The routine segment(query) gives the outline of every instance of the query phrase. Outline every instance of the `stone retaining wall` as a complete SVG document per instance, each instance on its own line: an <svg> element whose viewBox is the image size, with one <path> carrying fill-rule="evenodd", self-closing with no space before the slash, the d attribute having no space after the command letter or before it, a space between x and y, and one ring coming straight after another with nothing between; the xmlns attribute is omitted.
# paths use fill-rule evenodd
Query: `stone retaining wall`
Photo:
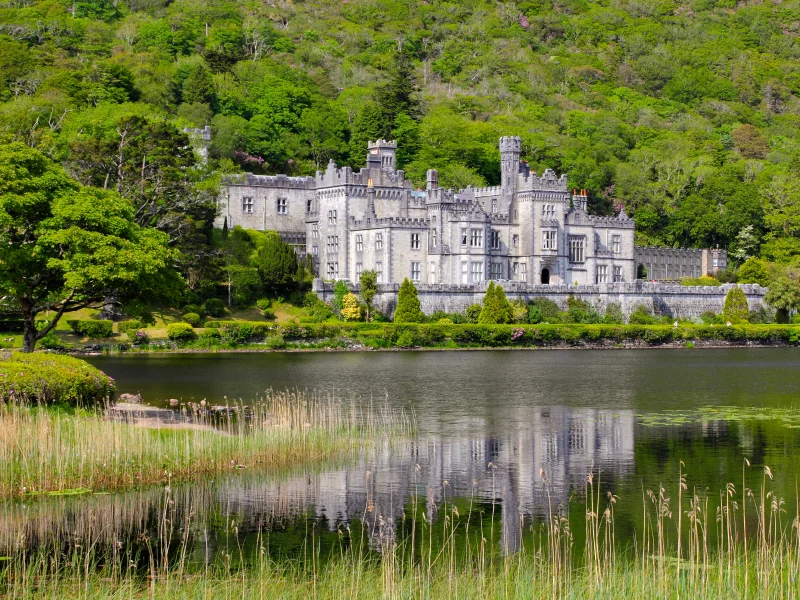
<svg viewBox="0 0 800 600"><path fill-rule="evenodd" d="M567 285L531 285L514 281L497 282L503 287L509 300L521 298L528 303L537 297L550 298L566 311L567 299L572 296L589 302L602 312L610 303L618 303L627 317L638 305L643 304L658 314L684 318L697 318L705 311L722 312L726 293L737 284L726 284L718 287L708 286L681 286L639 281L631 283L614 283L583 286ZM417 285L421 308L427 315L436 311L462 312L470 305L482 302L488 282L478 284L462 285ZM374 303L375 307L388 316L394 315L400 284L380 284ZM767 289L755 284L740 285L746 296L750 310L761 307ZM333 296L333 284L316 279L313 289L323 300L330 301ZM358 293L359 285L349 285L351 290Z"/></svg>

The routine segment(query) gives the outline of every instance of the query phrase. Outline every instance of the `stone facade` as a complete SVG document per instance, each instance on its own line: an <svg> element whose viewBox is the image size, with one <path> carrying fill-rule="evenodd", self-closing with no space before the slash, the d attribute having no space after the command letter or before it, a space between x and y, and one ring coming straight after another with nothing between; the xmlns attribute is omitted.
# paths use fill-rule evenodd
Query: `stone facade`
<svg viewBox="0 0 800 600"><path fill-rule="evenodd" d="M228 178L224 183L217 224L288 233L305 233L305 249L311 254L319 276L327 280L344 279L357 282L363 270L376 269L381 283L401 282L405 277L421 285L482 284L490 279L531 284L568 284L585 285L635 281L634 222L622 211L616 218L588 215L586 191L569 191L566 175L558 176L549 168L540 177L520 161L521 142L519 137L501 137L499 144L501 159L501 185L494 187L451 190L438 187L438 171L428 170L425 190L416 190L395 163L397 143L384 140L370 141L366 167L358 171L332 163L312 177L262 176L249 175Z"/></svg>
<svg viewBox="0 0 800 600"><path fill-rule="evenodd" d="M639 281L633 282L587 285L530 285L519 282L504 282L503 286L508 300L520 299L529 302L538 297L547 297L566 311L568 297L573 296L588 302L603 313L610 303L619 303L626 318L638 305L645 305L656 314L679 318L696 318L706 311L722 313L726 293L736 284L717 286L682 286ZM460 285L417 285L418 295L423 312L430 314L436 311L463 312L470 304L480 304L483 300L488 282L478 284ZM388 316L394 315L400 284L385 284L380 286L374 301L375 307ZM756 309L763 305L766 289L756 284L740 285L747 298L749 310ZM333 299L333 284L316 279L313 290L323 299L329 301ZM358 292L358 286L352 286L354 291Z"/></svg>
<svg viewBox="0 0 800 600"><path fill-rule="evenodd" d="M688 249L635 246L635 261L637 266L642 265L647 273L646 279L650 281L678 281L682 278L687 277L697 278L703 276L711 275L727 268L727 251L719 249Z"/></svg>

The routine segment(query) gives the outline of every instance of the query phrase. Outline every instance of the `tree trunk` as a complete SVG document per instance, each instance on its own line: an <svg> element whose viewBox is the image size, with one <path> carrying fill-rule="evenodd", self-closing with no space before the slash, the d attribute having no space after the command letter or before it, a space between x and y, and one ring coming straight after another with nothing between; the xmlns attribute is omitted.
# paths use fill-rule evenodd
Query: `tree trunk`
<svg viewBox="0 0 800 600"><path fill-rule="evenodd" d="M30 353L34 351L37 339L37 332L35 320L35 315L31 307L23 304L22 308L24 325L23 342L23 352Z"/></svg>

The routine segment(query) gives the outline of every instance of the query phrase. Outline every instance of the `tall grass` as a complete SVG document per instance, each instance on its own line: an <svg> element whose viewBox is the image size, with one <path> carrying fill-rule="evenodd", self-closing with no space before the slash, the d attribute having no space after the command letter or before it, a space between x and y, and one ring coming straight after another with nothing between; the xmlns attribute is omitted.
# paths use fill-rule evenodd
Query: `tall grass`
<svg viewBox="0 0 800 600"><path fill-rule="evenodd" d="M314 393L296 392L269 392L251 405L233 404L223 411L214 412L198 405L181 409L184 422L171 429L166 424L150 422L144 426L108 419L103 410L67 412L12 403L0 405L0 496L19 496L37 493L91 490L112 490L136 485L185 480L240 469L286 468L346 455L380 439L410 431L410 422L404 415L384 408L361 410L352 404Z"/></svg>
<svg viewBox="0 0 800 600"><path fill-rule="evenodd" d="M205 524L193 522L192 511L177 512L169 487L162 494L156 534L150 529L143 560L135 560L121 552L101 555L97 549L101 534L87 527L66 552L61 542L40 550L14 556L0 573L0 592L11 598L261 598L694 598L798 598L800 594L800 540L797 518L786 518L785 503L770 490L771 470L765 466L759 489L739 488L732 483L715 495L687 488L683 467L674 496L663 487L642 493L643 527L629 539L616 539L614 510L620 499L611 492L601 493L597 473L587 474L582 524L551 505L541 522L519 525L528 530L527 541L517 553L504 551L504 540L496 540L493 526L473 521L474 498L461 510L446 495L439 506L413 498L409 512L397 524L378 515L370 522L368 505L359 522L339 528L341 543L326 552L312 533L300 559L278 560L269 557L269 533L259 530L253 555L245 556L235 525L231 526L232 540L214 561L192 567L187 560L189 530L202 530ZM586 529L582 547L575 547L573 532L578 525ZM716 543L708 543L712 529Z"/></svg>

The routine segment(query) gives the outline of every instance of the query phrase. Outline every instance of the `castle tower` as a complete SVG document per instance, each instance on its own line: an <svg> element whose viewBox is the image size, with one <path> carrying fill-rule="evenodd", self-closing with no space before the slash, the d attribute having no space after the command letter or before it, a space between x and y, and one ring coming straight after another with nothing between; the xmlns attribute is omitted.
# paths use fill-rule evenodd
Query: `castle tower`
<svg viewBox="0 0 800 600"><path fill-rule="evenodd" d="M518 175L520 170L521 138L517 136L504 136L500 138L499 147L501 158L501 187L507 202L511 202L515 195L517 188Z"/></svg>
<svg viewBox="0 0 800 600"><path fill-rule="evenodd" d="M380 139L375 141L368 141L368 153L367 162L369 166L375 164L379 161L375 158L380 156L380 167L385 170L394 171L396 168L396 158L397 140L389 141Z"/></svg>

